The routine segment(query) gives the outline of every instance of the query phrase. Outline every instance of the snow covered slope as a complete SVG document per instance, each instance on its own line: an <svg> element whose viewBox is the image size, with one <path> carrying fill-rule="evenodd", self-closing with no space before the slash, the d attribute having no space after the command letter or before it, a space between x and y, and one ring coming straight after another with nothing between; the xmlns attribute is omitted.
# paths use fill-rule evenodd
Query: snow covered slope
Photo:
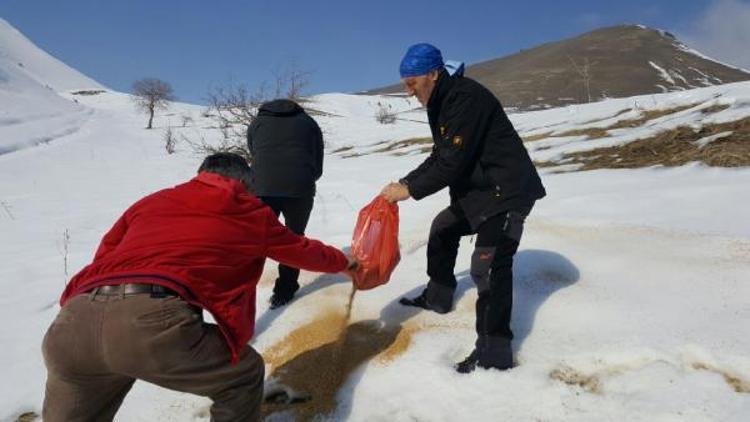
<svg viewBox="0 0 750 422"><path fill-rule="evenodd" d="M555 167L541 172L549 195L537 205L530 218L515 262L513 331L518 367L506 372L481 371L459 376L451 367L472 349L475 291L468 272L473 240L463 240L456 266L459 283L455 310L445 316L399 307L398 298L418 293L425 282L425 248L431 218L448 203L446 192L400 205L402 261L387 285L355 295L350 321L343 320L351 286L343 276L302 273L299 297L285 309L267 309L276 269L270 261L258 288L257 334L251 344L265 356L269 376L313 395L310 403L264 407L268 420L304 420L314 415L333 420L370 421L603 421L746 421L750 410L750 282L750 224L750 168L716 168L694 163L683 166L559 173ZM13 421L24 412L40 413L45 375L40 346L45 330L58 311L57 301L66 281L90 260L101 236L128 205L148 193L192 178L202 158L180 139L182 135L217 143L222 135L197 105L177 104L155 118L155 130L144 130L145 117L136 113L128 95L106 92L65 103L77 110L36 121L41 133L63 133L69 123L79 129L36 146L0 155L0 279L4 288L0 300L0 360L5 362L0 380L0 421ZM425 113L414 101L398 97L325 94L308 103L324 130L328 153L307 235L341 246L348 245L358 211L388 182L399 178L423 160L425 144L397 142L429 136ZM650 133L676 125L749 116L750 96L747 82L676 93L617 100L510 116L525 136L546 135L527 144L535 159L545 160L598 143L632 143L632 132ZM126 399L117 421L208 421L208 400L138 382ZM603 119L638 119L645 111L689 106L696 106L645 121L638 127L615 129L599 140L565 133L598 124L610 127ZM378 124L373 116L384 103L399 117L393 125ZM162 136L169 125L178 140L176 154L167 154ZM52 100L37 92L22 117ZM24 79L2 67L15 83ZM10 105L8 97L0 97L0 110Z"/></svg>
<svg viewBox="0 0 750 422"><path fill-rule="evenodd" d="M63 98L58 92L81 88L99 90L102 86L44 52L37 47L4 20L0 19L0 105L0 155L23 148L53 141L69 135L79 130L94 111L81 106L69 98Z"/></svg>
<svg viewBox="0 0 750 422"><path fill-rule="evenodd" d="M105 89L102 85L65 64L39 48L5 20L0 17L0 59L4 60L3 69L7 65L14 65L22 69L24 73L41 85L48 87L56 92L65 92L74 90L95 89Z"/></svg>

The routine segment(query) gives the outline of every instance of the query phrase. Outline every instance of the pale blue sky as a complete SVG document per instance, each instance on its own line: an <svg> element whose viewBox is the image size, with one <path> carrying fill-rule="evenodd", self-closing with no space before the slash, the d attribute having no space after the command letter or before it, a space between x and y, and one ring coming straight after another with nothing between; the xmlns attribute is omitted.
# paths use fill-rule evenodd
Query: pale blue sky
<svg viewBox="0 0 750 422"><path fill-rule="evenodd" d="M451 2L427 1L256 1L140 0L118 1L80 0L1 0L0 15L43 49L104 84L117 90L128 91L133 81L143 77L157 77L172 83L178 98L201 103L210 87L225 85L231 80L256 87L263 81L273 80L273 71L293 63L299 68L313 72L309 94L334 91L353 92L396 82L398 63L406 47L417 42L430 42L442 49L445 57L472 63L513 53L521 49L575 35L598 27L624 23L639 23L668 30L705 46L712 33L711 12L731 4L743 10L750 9L749 0L634 0L614 3L598 1L494 1L466 0ZM747 43L740 49L732 49L731 33L728 50L736 50L720 58L743 65Z"/></svg>

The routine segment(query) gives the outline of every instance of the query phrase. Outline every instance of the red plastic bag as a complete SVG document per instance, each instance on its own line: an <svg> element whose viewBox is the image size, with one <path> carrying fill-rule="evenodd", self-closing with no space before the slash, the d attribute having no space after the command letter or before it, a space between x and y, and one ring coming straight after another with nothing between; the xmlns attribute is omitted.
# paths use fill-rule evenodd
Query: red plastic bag
<svg viewBox="0 0 750 422"><path fill-rule="evenodd" d="M374 200L360 211L352 239L352 253L359 265L356 271L352 274L355 287L359 290L367 290L386 283L389 279L392 272L400 260L400 254L398 240L399 222L398 207L397 203L390 203L382 195L378 195Z"/></svg>

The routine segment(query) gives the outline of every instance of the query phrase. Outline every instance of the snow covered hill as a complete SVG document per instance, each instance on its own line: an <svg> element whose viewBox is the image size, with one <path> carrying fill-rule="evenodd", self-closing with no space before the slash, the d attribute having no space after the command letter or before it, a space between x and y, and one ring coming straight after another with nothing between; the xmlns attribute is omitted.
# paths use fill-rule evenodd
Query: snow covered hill
<svg viewBox="0 0 750 422"><path fill-rule="evenodd" d="M550 163L541 173L549 194L532 212L516 261L513 326L518 367L506 372L482 371L460 376L451 367L472 348L475 290L468 272L473 239L463 240L456 270L460 280L455 311L447 315L415 312L397 305L400 296L416 294L425 282L425 246L431 218L449 202L445 191L418 202L407 201L400 207L402 260L389 285L355 295L350 321L343 320L351 286L343 276L303 273L298 298L286 309L267 309L276 265L269 262L259 287L257 333L251 344L265 356L269 376L314 397L307 404L265 406L268 420L301 420L316 415L324 419L363 421L530 421L745 421L750 413L750 279L749 167L710 167L698 161L684 165L578 171L593 159L569 154L631 144L687 124L697 128L750 117L750 83L740 83L680 92L615 100L511 116L536 161ZM0 380L0 421L14 421L22 414L40 413L45 375L40 349L43 333L59 309L57 301L67 279L90 260L101 236L129 204L146 194L191 178L202 160L181 136L218 142L222 134L197 105L177 104L155 118L155 130L144 130L145 116L136 113L128 95L108 91L88 96L27 91L33 80L3 64L5 91L19 93L17 97L0 96L0 111L21 97L29 100L19 119L42 134L61 134L33 147L17 148L0 155L0 276L4 289L0 299L0 356L5 363ZM308 235L342 247L349 243L357 212L388 182L399 178L425 158L426 116L415 101L401 97L324 94L307 103L326 133L327 155ZM120 421L207 421L209 401L137 382L118 415ZM397 115L394 124L379 124L373 116L384 106ZM178 140L176 154L166 153L163 136L169 126ZM13 130L12 121L2 120L0 140ZM50 114L33 121L34 111L47 108ZM702 140L707 147L722 140Z"/></svg>
<svg viewBox="0 0 750 422"><path fill-rule="evenodd" d="M67 92L77 90L104 89L102 85L65 64L39 48L6 21L0 18L0 59L7 62L2 65L14 65L18 67L27 75L41 85L49 88L56 92Z"/></svg>
<svg viewBox="0 0 750 422"><path fill-rule="evenodd" d="M59 93L77 90L103 90L101 85L61 62L40 49L4 20L0 19L0 105L0 154L62 138L79 130L92 112L83 108L69 98L63 98Z"/></svg>

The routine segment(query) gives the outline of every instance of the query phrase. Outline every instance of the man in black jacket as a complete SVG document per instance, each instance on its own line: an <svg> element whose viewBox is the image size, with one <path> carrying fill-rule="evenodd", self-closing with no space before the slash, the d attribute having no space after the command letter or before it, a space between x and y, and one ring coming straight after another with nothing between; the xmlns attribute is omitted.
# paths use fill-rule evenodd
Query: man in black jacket
<svg viewBox="0 0 750 422"><path fill-rule="evenodd" d="M277 99L261 105L256 118L248 129L247 136L249 149L251 153L254 178L253 188L256 196L273 209L277 216L283 215L286 226L296 234L303 235L308 222L313 205L315 192L315 184L322 174L323 162L323 141L321 129L315 121L295 102L287 99ZM299 287L298 281L299 269L279 264L279 273L270 302L272 309L285 305L292 299Z"/></svg>
<svg viewBox="0 0 750 422"><path fill-rule="evenodd" d="M418 297L401 299L402 305L419 307L441 313L448 313L452 308L456 281L454 270L460 237L472 234L477 235L470 271L479 293L476 305L476 323L477 339L475 348L467 358L456 365L456 370L465 373L473 371L477 365L484 368L509 369L513 364L511 341L513 336L510 326L512 302L512 263L522 234L524 222L535 201L545 196L545 191L537 172L521 140L499 102L491 92L475 81L463 77L463 63L444 63L440 51L430 44L416 44L409 49L401 63L400 71L406 91L426 107L434 144L431 153L424 162L398 182L387 185L381 192L392 202L412 198L418 200L449 186L451 205L438 214L432 222L427 249L428 285Z"/></svg>

